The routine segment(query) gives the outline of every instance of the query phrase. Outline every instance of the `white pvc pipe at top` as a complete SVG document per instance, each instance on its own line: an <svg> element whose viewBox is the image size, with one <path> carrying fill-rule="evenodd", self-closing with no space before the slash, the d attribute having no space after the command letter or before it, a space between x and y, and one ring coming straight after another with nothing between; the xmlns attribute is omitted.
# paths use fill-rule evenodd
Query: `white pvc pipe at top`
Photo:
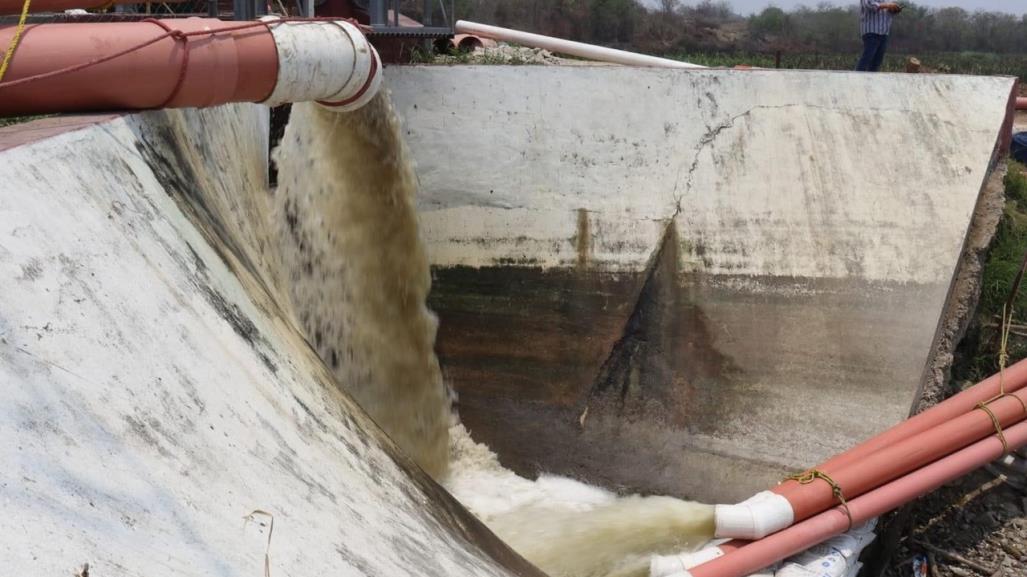
<svg viewBox="0 0 1027 577"><path fill-rule="evenodd" d="M706 67L691 63L646 55L632 52L614 49L542 35L461 20L456 23L455 28L457 33L474 35L518 44L582 58L631 66L694 69L702 69Z"/></svg>

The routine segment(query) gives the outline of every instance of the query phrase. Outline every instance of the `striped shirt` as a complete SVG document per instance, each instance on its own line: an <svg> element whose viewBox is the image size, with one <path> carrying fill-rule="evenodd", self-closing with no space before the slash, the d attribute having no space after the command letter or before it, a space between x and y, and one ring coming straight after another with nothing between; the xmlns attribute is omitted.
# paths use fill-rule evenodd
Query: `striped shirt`
<svg viewBox="0 0 1027 577"><path fill-rule="evenodd" d="M860 35L871 34L889 35L893 14L885 10L880 8L881 1L873 0L860 0L861 9L860 14Z"/></svg>

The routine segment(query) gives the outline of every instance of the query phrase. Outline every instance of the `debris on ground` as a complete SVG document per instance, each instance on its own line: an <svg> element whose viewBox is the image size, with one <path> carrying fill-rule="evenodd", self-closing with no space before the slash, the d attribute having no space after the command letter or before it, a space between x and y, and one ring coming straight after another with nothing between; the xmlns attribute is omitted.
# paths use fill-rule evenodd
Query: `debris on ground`
<svg viewBox="0 0 1027 577"><path fill-rule="evenodd" d="M930 577L1021 577L1027 574L1027 493L1008 482L1004 475L996 475L986 470L980 470L917 501L912 508L910 529L903 537L891 568L884 574L890 577L910 577L916 574L913 569L914 560L922 556L932 560L928 562Z"/></svg>
<svg viewBox="0 0 1027 577"><path fill-rule="evenodd" d="M429 62L435 64L475 64L498 65L547 65L566 64L574 61L556 56L552 52L542 49L517 46L506 44L501 44L496 47L486 47L478 48L470 52L457 52L435 55Z"/></svg>

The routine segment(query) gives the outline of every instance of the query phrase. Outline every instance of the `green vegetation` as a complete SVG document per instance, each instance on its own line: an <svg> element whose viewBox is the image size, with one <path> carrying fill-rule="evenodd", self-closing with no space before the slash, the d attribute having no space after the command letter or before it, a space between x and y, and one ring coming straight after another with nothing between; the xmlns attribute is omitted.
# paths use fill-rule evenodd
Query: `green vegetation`
<svg viewBox="0 0 1027 577"><path fill-rule="evenodd" d="M41 118L45 118L52 115L37 115L33 116L10 117L6 118L0 117L0 127L3 127L27 122Z"/></svg>
<svg viewBox="0 0 1027 577"><path fill-rule="evenodd" d="M990 248L983 272L980 300L975 319L960 347L959 356L962 360L954 367L953 374L957 381L977 381L997 371L999 338L1002 312L1027 251L1027 168L1015 162L1011 164L1004 180L1006 201L1003 215ZM1011 364L1027 356L1027 286L1022 286L1015 300L1008 349Z"/></svg>
<svg viewBox="0 0 1027 577"><path fill-rule="evenodd" d="M962 53L925 53L914 56L925 66L923 70L944 73L980 75L1002 75L1017 76L1027 81L1027 56L1021 55L986 54L966 52ZM776 67L775 55L766 53L695 52L669 55L673 58L712 67L730 67L738 65L772 68ZM782 53L779 67L787 69L852 70L859 52L845 53ZM904 71L908 58L914 55L888 54L883 67L885 71L896 72Z"/></svg>
<svg viewBox="0 0 1027 577"><path fill-rule="evenodd" d="M772 68L779 52L783 68L830 69L851 70L862 46L858 32L858 2L849 0L841 7L822 2L816 8L800 7L789 12L773 6L747 18L734 13L728 3L706 0L695 5L685 5L679 0L661 0L657 8L647 8L638 0L456 0L456 10L458 17L583 41L683 59L709 65L732 66L739 63ZM907 55L917 57L928 71L974 74L1016 75L1027 81L1027 13L1017 15L982 11L972 13L960 8L929 8L906 2L904 10L894 21L887 70L904 70ZM1027 11L1024 7L1010 5L1009 10Z"/></svg>

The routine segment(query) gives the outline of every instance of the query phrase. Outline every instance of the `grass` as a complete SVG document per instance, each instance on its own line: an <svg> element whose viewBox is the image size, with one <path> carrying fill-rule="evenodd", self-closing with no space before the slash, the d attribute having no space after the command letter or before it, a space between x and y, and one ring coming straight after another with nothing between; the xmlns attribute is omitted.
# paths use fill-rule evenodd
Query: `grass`
<svg viewBox="0 0 1027 577"><path fill-rule="evenodd" d="M954 380L976 382L998 371L998 343L1003 307L1009 297L1012 286L1027 251L1027 167L1011 161L1004 183L1006 202L1003 215L989 250L982 276L980 301L974 321L960 347L959 356L961 360L953 370ZM1014 300L1012 330L1008 348L1011 363L1027 357L1027 327L1022 327L1027 321L1027 286L1023 286Z"/></svg>

